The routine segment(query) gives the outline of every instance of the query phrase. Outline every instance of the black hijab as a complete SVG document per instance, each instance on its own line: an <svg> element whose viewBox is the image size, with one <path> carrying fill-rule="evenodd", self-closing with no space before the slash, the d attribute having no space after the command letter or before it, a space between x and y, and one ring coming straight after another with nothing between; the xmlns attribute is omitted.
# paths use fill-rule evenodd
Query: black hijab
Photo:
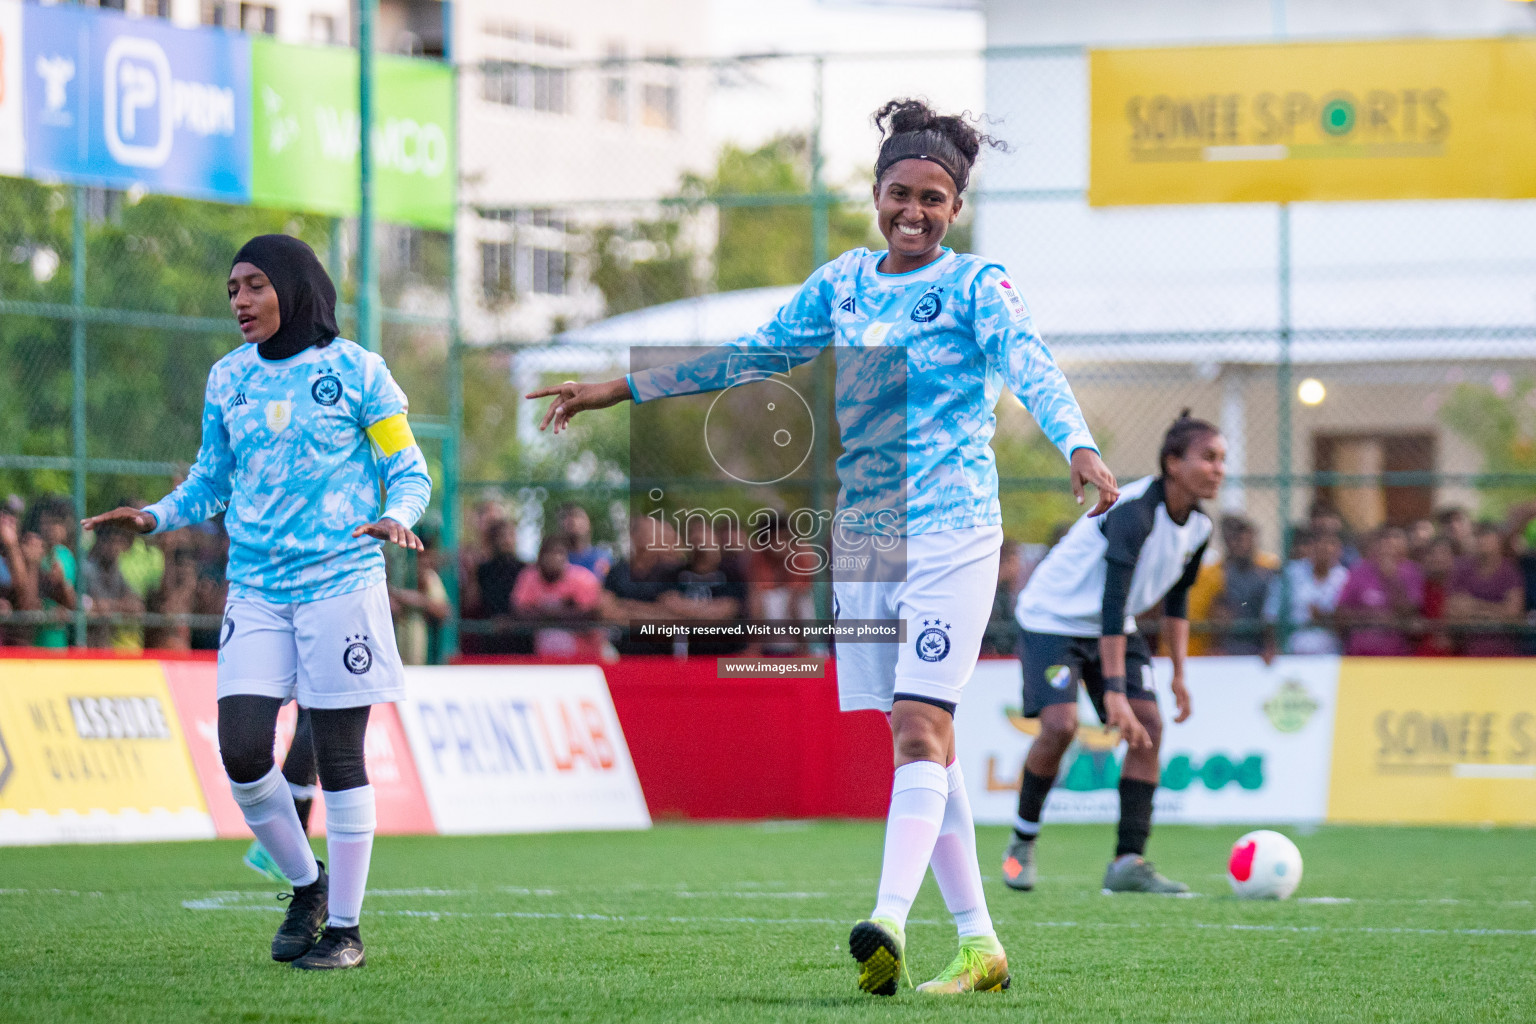
<svg viewBox="0 0 1536 1024"><path fill-rule="evenodd" d="M269 360L286 359L313 345L323 347L339 335L335 316L336 294L335 287L313 250L305 242L287 235L271 234L253 237L235 255L232 265L243 262L252 264L266 274L279 298L280 328L268 339L257 344L259 356Z"/></svg>

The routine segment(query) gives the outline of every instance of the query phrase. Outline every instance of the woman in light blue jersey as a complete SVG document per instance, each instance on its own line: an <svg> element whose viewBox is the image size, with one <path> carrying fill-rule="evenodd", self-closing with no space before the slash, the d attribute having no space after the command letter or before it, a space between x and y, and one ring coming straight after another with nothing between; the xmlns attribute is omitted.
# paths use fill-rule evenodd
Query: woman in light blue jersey
<svg viewBox="0 0 1536 1024"><path fill-rule="evenodd" d="M375 801L364 763L364 738L371 705L403 699L403 674L393 632L381 548L387 541L418 551L422 544L410 530L425 509L432 484L407 422L405 397L379 356L337 336L334 287L309 245L286 235L254 237L235 255L226 287L245 344L218 361L208 376L200 452L186 480L169 495L143 510L124 507L83 521L87 530L115 520L145 534L189 526L222 512L230 539L229 590L220 641L217 696L220 752L236 800L249 827L294 889L284 921L272 942L272 959L310 970L362 966L364 951L358 926L375 829ZM330 871L314 858L295 807L295 794L272 760L279 707L291 698L310 710L312 741L326 809Z"/></svg>
<svg viewBox="0 0 1536 1024"><path fill-rule="evenodd" d="M1070 464L1073 490L1081 503L1085 483L1098 488L1097 515L1117 499L1116 481L1102 461L1070 388L1034 329L1026 306L1001 266L942 247L945 235L960 213L970 172L983 143L997 144L962 117L939 115L917 100L888 102L874 117L882 135L873 190L878 227L889 248L851 250L817 270L768 325L690 360L601 383L569 382L528 395L554 398L540 425L560 432L580 411L731 387L746 370L802 364L830 345L837 353L837 415L844 451L837 464L842 491L833 532L834 560L834 616L840 620L904 620L907 637L896 644L839 643L836 650L840 704L844 710L879 709L891 720L896 765L878 898L870 918L855 925L849 939L863 991L893 995L903 972L905 918L930 863L960 935L960 952L946 970L918 990L934 994L1000 990L1009 984L1007 961L983 898L971 813L954 747L953 712L975 665L993 599L1002 533L996 468L989 442L997 424L993 410L1004 385L1015 393Z"/></svg>

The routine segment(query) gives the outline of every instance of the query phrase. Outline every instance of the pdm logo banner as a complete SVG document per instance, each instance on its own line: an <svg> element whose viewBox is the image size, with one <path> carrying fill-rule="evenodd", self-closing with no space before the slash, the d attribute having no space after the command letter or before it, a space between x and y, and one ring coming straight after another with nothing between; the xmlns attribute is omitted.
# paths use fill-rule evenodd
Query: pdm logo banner
<svg viewBox="0 0 1536 1024"><path fill-rule="evenodd" d="M1536 42L1520 39L1417 40L1278 44L1133 50L1095 50L1090 57L1091 96L1090 201L1093 205L1331 200L1529 197L1536 194L1536 122L1528 113L1536 104Z"/></svg>
<svg viewBox="0 0 1536 1024"><path fill-rule="evenodd" d="M253 203L339 215L355 215L359 205L359 151L361 139L357 81L359 72L356 52L350 48L292 46L257 37L252 43L254 148ZM457 173L452 70L439 62L381 55L377 61L375 124L372 132L377 217L439 230L452 230Z"/></svg>
<svg viewBox="0 0 1536 1024"><path fill-rule="evenodd" d="M1168 686L1172 664L1158 658L1153 675L1165 721L1161 758L1163 775L1154 799L1159 820L1172 823L1300 822L1322 820L1327 802L1333 705L1339 666L1337 658L1282 658L1269 668L1256 658L1191 658L1186 679L1195 712L1185 724L1173 723L1174 705ZM980 662L956 714L957 742L977 822L1007 823L1014 817L1024 760L1039 728L1039 721L1022 717L1020 663L1011 659ZM1118 816L1118 784L1125 751L1118 735L1103 728L1085 695L1080 693L1078 736L1065 757L1045 810L1046 822L1113 822Z"/></svg>
<svg viewBox="0 0 1536 1024"><path fill-rule="evenodd" d="M132 19L77 7L25 6L26 171L31 176L126 188L137 184L153 192L241 203L250 197L250 43L243 35L211 29L185 30L173 28L156 19Z"/></svg>
<svg viewBox="0 0 1536 1024"><path fill-rule="evenodd" d="M22 104L23 78L22 8L20 0L0 0L0 175L20 176L24 174L24 140Z"/></svg>
<svg viewBox="0 0 1536 1024"><path fill-rule="evenodd" d="M407 700L398 705L438 831L446 835L650 827L649 815L601 669L595 666L407 667Z"/></svg>
<svg viewBox="0 0 1536 1024"><path fill-rule="evenodd" d="M47 661L5 660L4 685L0 685L0 730L10 767L0 791L0 845L211 838L215 831L196 780L186 744L159 663L143 661Z"/></svg>
<svg viewBox="0 0 1536 1024"><path fill-rule="evenodd" d="M1334 821L1536 825L1536 693L1529 659L1435 660L1437 659L1347 659L1341 674L1328 817Z"/></svg>

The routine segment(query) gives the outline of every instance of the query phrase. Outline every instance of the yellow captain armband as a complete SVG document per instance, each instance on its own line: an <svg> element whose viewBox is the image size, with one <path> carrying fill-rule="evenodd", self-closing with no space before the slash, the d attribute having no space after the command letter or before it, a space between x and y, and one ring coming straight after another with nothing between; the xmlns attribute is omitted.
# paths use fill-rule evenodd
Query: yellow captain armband
<svg viewBox="0 0 1536 1024"><path fill-rule="evenodd" d="M377 449L380 458L385 458L417 444L410 427L405 413L400 413L386 418L366 428L367 434Z"/></svg>

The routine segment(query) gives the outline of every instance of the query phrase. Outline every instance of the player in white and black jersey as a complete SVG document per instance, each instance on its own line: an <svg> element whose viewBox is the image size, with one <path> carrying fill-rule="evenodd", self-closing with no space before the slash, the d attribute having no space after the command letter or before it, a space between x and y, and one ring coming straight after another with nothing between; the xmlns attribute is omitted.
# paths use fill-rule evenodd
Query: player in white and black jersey
<svg viewBox="0 0 1536 1024"><path fill-rule="evenodd" d="M1004 880L1011 888L1028 891L1036 884L1035 851L1043 805L1077 729L1078 683L1086 687L1100 718L1129 743L1119 782L1120 812L1116 852L1102 883L1106 890L1178 893L1189 887L1161 876L1143 856L1151 825L1153 797L1159 778L1159 751L1162 723L1153 688L1150 646L1136 630L1136 617L1162 602L1179 722L1188 718L1192 706L1183 679L1189 632L1187 601L1213 528L1199 502L1214 498L1224 478L1225 442L1217 428L1184 412L1166 434L1160 453L1160 474L1124 486L1114 507L1102 517L1080 519L1038 566L1019 597L1015 614L1023 630L1020 648L1025 716L1040 719L1041 728L1026 758L1014 835L1004 855Z"/></svg>

